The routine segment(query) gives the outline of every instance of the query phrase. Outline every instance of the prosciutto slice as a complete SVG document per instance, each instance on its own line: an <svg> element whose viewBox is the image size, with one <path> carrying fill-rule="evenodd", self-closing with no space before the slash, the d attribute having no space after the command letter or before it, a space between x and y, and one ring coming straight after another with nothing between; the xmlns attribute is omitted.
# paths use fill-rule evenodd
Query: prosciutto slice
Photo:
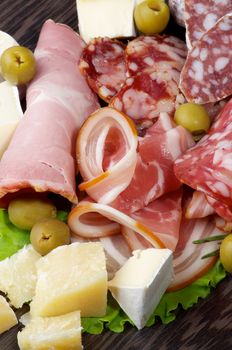
<svg viewBox="0 0 232 350"><path fill-rule="evenodd" d="M206 217L215 213L214 209L209 203L204 193L199 191L194 191L194 192L190 201L187 206L185 214L185 217L189 219Z"/></svg>
<svg viewBox="0 0 232 350"><path fill-rule="evenodd" d="M225 106L207 135L194 147L190 149L176 160L174 170L177 177L183 182L193 188L203 192L211 197L216 199L231 207L232 205L232 146L231 142L232 134L232 98Z"/></svg>
<svg viewBox="0 0 232 350"><path fill-rule="evenodd" d="M78 70L78 62L84 46L82 39L68 26L55 23L51 20L47 20L43 26L35 52L35 56L37 64L37 73L34 79L30 84L27 91L27 108L25 114L20 123L8 148L0 162L0 198L10 192L14 192L24 189L31 188L39 192L50 191L61 195L73 202L77 203L77 197L75 191L75 172L74 149L77 132L87 116L99 107L98 102Z"/></svg>

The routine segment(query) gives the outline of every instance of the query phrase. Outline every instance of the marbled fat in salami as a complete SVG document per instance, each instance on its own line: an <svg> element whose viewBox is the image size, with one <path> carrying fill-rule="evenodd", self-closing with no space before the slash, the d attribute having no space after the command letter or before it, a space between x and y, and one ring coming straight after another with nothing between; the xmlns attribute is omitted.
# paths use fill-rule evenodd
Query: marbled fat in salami
<svg viewBox="0 0 232 350"><path fill-rule="evenodd" d="M89 85L99 96L101 98L107 102L117 93L123 84L126 78L125 49L124 45L120 42L116 40L108 38L96 38L91 41L83 51L82 57L79 66L82 73L86 78Z"/></svg>
<svg viewBox="0 0 232 350"><path fill-rule="evenodd" d="M232 13L225 16L198 41L189 53L188 57L181 74L180 83L180 87L187 100L202 104L219 101L232 94L232 30Z"/></svg>
<svg viewBox="0 0 232 350"><path fill-rule="evenodd" d="M133 77L128 78L122 88L111 101L110 105L132 118L137 125L142 123L144 121L152 121L159 116L160 112L166 112L170 115L172 115L178 105L178 100L182 101L183 97L179 91L178 84L180 73L176 70L172 69L165 71L157 71L152 68L147 68L147 69L139 73Z"/></svg>
<svg viewBox="0 0 232 350"><path fill-rule="evenodd" d="M230 207L232 206L232 134L232 98L226 105L207 135L194 147L190 149L182 156L176 160L174 167L175 176L183 182L191 187L203 192L208 195L224 203Z"/></svg>
<svg viewBox="0 0 232 350"><path fill-rule="evenodd" d="M229 13L232 12L232 0L209 0L205 1L195 0L185 0L185 11L186 33L186 41L189 48L190 48L202 37L204 33L211 29L220 18ZM220 43L220 38L218 43Z"/></svg>
<svg viewBox="0 0 232 350"><path fill-rule="evenodd" d="M152 68L157 71L166 71L167 69L174 68L180 72L184 64L187 53L186 45L183 41L177 38L172 36L162 35L155 35L153 36L140 36L132 41L127 45L126 52L126 61L129 74L132 76L141 71L147 68Z"/></svg>

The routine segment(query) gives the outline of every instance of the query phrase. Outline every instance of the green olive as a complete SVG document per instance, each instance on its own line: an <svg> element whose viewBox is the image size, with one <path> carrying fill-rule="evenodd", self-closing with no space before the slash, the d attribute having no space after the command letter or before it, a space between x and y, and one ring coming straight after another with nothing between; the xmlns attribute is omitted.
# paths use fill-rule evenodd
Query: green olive
<svg viewBox="0 0 232 350"><path fill-rule="evenodd" d="M193 103L186 103L178 107L175 113L174 118L174 119L177 124L182 126L188 130L194 135L198 135L204 133L202 132L207 132L210 126L210 119L206 110L202 105L200 105Z"/></svg>
<svg viewBox="0 0 232 350"><path fill-rule="evenodd" d="M47 199L41 198L35 195L21 195L14 199L9 203L8 210L9 218L12 223L19 228L24 229L31 230L34 224L44 218L55 218L57 213L56 207L52 203L52 202Z"/></svg>
<svg viewBox="0 0 232 350"><path fill-rule="evenodd" d="M230 234L224 238L221 244L220 249L220 259L222 264L227 272L232 273L232 234Z"/></svg>
<svg viewBox="0 0 232 350"><path fill-rule="evenodd" d="M68 226L63 222L57 219L45 219L36 223L33 227L30 234L30 239L31 243L36 251L42 255L45 255L55 248L59 246L69 244L70 240L70 231Z"/></svg>
<svg viewBox="0 0 232 350"><path fill-rule="evenodd" d="M141 32L148 35L161 33L166 27L169 21L170 15L169 7L167 5L164 0L145 0L136 6L134 12L134 18L137 29Z"/></svg>
<svg viewBox="0 0 232 350"><path fill-rule="evenodd" d="M35 58L32 52L28 48L21 46L14 46L7 49L2 53L0 61L1 73L4 79L15 85L24 84L28 83L34 76L36 71L36 63Z"/></svg>

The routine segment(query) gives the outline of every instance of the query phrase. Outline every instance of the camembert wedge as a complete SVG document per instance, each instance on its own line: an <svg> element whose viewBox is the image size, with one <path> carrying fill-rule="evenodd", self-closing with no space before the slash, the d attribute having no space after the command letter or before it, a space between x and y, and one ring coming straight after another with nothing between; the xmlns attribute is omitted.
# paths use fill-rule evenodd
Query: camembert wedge
<svg viewBox="0 0 232 350"><path fill-rule="evenodd" d="M26 326L22 331L18 333L18 343L20 350L46 350L50 349L59 350L78 350L82 349L81 340L81 329L80 312L76 311L61 316L53 317L44 317L46 318L38 317L32 318Z"/></svg>
<svg viewBox="0 0 232 350"><path fill-rule="evenodd" d="M150 316L155 309L165 291L170 284L173 278L172 257L172 252L168 249L160 249L150 248L148 249L134 251L132 257L128 259L121 269L117 271L113 279L109 281L108 286L113 296L118 302L121 307L130 318L138 329L144 328Z"/></svg>
<svg viewBox="0 0 232 350"><path fill-rule="evenodd" d="M35 264L41 257L33 248L31 245L26 246L10 257L0 261L0 291L4 292L10 300L10 304L19 309L25 303L31 301L34 295L37 276L36 273L36 268Z"/></svg>
<svg viewBox="0 0 232 350"><path fill-rule="evenodd" d="M11 308L10 306L3 296L0 295L0 334L8 330L14 326L18 323L16 316L14 312Z"/></svg>
<svg viewBox="0 0 232 350"><path fill-rule="evenodd" d="M97 242L95 243L75 243L65 246L58 247L42 258L37 264L37 271L38 277L35 296L31 304L31 312L32 316L55 316L60 315L80 309L82 316L102 316L106 314L107 296L107 276L105 256L102 244Z"/></svg>

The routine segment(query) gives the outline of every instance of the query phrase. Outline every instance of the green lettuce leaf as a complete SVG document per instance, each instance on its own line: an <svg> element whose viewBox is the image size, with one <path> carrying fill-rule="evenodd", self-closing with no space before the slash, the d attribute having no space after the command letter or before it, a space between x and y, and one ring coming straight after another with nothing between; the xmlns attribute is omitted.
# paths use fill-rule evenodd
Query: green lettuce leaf
<svg viewBox="0 0 232 350"><path fill-rule="evenodd" d="M147 323L147 327L152 326L159 318L163 324L167 324L175 320L178 311L180 306L185 310L197 303L200 298L206 298L210 293L213 287L216 287L217 284L226 277L226 273L219 260L210 271L202 277L197 280L190 285L178 291L165 293L157 307L151 316ZM82 323L83 331L93 334L100 334L106 328L114 332L119 333L123 332L126 324L127 323L134 324L120 308L118 304L109 296L108 301L107 312L105 316L100 318L93 317L91 318L82 318Z"/></svg>
<svg viewBox="0 0 232 350"><path fill-rule="evenodd" d="M14 226L9 220L8 215L6 210L2 209L0 209L0 260L2 260L14 254L15 253L25 245L30 243L29 232L26 230L19 229Z"/></svg>

